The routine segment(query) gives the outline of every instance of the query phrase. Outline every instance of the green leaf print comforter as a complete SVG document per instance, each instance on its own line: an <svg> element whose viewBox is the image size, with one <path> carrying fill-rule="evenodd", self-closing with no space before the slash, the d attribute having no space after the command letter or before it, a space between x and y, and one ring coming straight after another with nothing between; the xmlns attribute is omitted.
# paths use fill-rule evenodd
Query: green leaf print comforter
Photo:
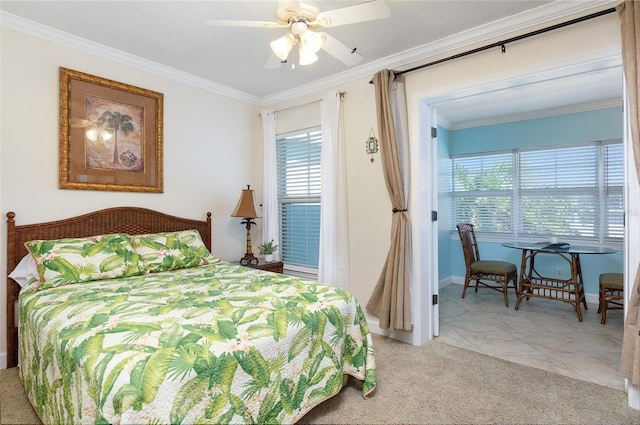
<svg viewBox="0 0 640 425"><path fill-rule="evenodd" d="M363 396L369 395L376 385L374 353L371 338L361 306L349 292L313 281L265 272L219 261L215 264L147 275L80 283L39 290L27 285L20 294L20 375L29 398L42 420L48 424L81 423L119 424L274 423L294 423L315 406L340 391L345 374L361 380Z"/></svg>

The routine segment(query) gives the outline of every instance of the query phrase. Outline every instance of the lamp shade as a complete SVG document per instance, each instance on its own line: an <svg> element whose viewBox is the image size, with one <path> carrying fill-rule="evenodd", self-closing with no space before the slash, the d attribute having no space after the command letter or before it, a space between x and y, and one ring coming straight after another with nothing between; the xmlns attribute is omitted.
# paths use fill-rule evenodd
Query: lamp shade
<svg viewBox="0 0 640 425"><path fill-rule="evenodd" d="M279 57L282 61L286 60L288 55L290 51L293 47L296 42L296 38L290 33L288 33L275 40L270 43L271 48L274 54Z"/></svg>
<svg viewBox="0 0 640 425"><path fill-rule="evenodd" d="M299 64L302 65L309 65L316 62L318 58L316 54L312 52L308 52L303 49L301 44L299 51Z"/></svg>
<svg viewBox="0 0 640 425"><path fill-rule="evenodd" d="M231 215L233 217L251 218L255 218L259 217L258 210L255 200L254 194L254 190L250 189L250 185L247 185L247 188L242 190L241 196L235 209Z"/></svg>
<svg viewBox="0 0 640 425"><path fill-rule="evenodd" d="M314 31L305 30L298 35L300 42L300 48L306 52L306 53L313 54L317 53L321 48L324 42L323 36L319 33L313 32Z"/></svg>

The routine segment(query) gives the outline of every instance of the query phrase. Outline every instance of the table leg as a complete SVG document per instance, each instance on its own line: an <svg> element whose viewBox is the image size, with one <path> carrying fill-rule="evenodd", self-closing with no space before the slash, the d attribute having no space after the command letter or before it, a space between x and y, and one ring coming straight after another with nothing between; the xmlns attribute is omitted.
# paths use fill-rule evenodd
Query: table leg
<svg viewBox="0 0 640 425"><path fill-rule="evenodd" d="M579 281L580 289L580 294L582 302L583 302L584 308L586 311L588 309L584 288L584 284L582 272L581 267L581 263L579 254L576 254L577 265Z"/></svg>
<svg viewBox="0 0 640 425"><path fill-rule="evenodd" d="M520 244L505 244L505 246L521 249L522 253L520 272L520 280L517 292L517 301L514 310L518 310L523 298L542 298L561 301L572 305L579 321L583 323L582 308L587 312L588 308L584 286L580 255L577 251L588 254L609 253L608 251L583 249L549 249L545 247L537 248L532 243L530 248L524 243ZM535 256L538 254L557 255L569 264L570 272L568 278L562 278L562 276L550 276L546 273L542 275L535 267Z"/></svg>
<svg viewBox="0 0 640 425"><path fill-rule="evenodd" d="M532 263L527 266L528 262L527 259L530 258L530 261L533 261L533 255L529 256L529 251L523 248L522 253L520 272L520 281L518 286L517 295L517 299L515 309L517 311L522 300L523 293L526 291L531 293L530 281L531 277ZM527 301L529 298L527 295Z"/></svg>
<svg viewBox="0 0 640 425"><path fill-rule="evenodd" d="M575 308L579 321L582 322L583 321L582 317L580 304L582 303L586 311L588 308L586 301L586 297L584 292L583 277L581 269L581 265L580 258L579 254L571 254L571 269L572 281L574 285Z"/></svg>

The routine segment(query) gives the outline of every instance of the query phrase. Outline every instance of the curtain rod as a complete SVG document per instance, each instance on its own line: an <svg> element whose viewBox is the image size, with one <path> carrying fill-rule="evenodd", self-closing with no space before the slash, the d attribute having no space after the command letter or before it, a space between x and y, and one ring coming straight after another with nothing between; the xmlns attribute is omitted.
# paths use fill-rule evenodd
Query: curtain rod
<svg viewBox="0 0 640 425"><path fill-rule="evenodd" d="M574 24L605 15L616 11L616 8L609 8L604 10L587 15L564 22L517 36L457 54L441 59L405 70L401 71L393 71L396 77L406 73L412 72L418 70L434 65L469 55L500 46L504 54L506 50L505 44L509 43L537 35ZM369 84L373 84L373 80L371 80Z"/></svg>

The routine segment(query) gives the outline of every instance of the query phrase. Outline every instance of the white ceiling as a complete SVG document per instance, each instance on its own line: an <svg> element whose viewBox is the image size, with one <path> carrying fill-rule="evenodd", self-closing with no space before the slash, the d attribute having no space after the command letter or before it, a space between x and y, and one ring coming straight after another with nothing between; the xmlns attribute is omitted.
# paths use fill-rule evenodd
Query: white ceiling
<svg viewBox="0 0 640 425"><path fill-rule="evenodd" d="M489 37L494 29L514 30L520 24L559 15L606 6L611 1L534 1L388 0L392 16L386 19L322 29L349 47L356 47L364 60L351 69L322 50L318 54L319 60L313 65L292 67L286 64L277 69L265 69L264 65L271 55L269 42L285 33L286 29L217 26L205 25L206 19L273 21L279 2L238 0L232 1L21 1L1 0L2 25L56 38L69 37L106 49L115 49L158 65L208 81L260 103L290 97L309 88L362 77L383 68L401 70L416 64L432 53L432 46L440 40L451 39L473 29ZM621 97L620 69L583 76L589 81L568 83L560 80L550 82L551 88L521 86L518 92L493 91L502 99L491 103L506 108L488 114L521 113L522 98L531 100L527 109L567 107L566 100L591 103ZM439 110L451 122L483 120L489 111L487 98L469 97L464 100L440 105ZM326 11L363 3L359 1L302 1L322 11ZM589 84L592 90L584 90L584 84Z"/></svg>
<svg viewBox="0 0 640 425"><path fill-rule="evenodd" d="M577 69L561 75L551 76L538 81L533 78L527 78L507 88L476 90L480 93L467 95L463 93L458 97L433 104L437 109L440 124L450 129L457 129L536 118L617 106L622 106L623 78L622 68L617 60L606 60L598 64L599 69Z"/></svg>

